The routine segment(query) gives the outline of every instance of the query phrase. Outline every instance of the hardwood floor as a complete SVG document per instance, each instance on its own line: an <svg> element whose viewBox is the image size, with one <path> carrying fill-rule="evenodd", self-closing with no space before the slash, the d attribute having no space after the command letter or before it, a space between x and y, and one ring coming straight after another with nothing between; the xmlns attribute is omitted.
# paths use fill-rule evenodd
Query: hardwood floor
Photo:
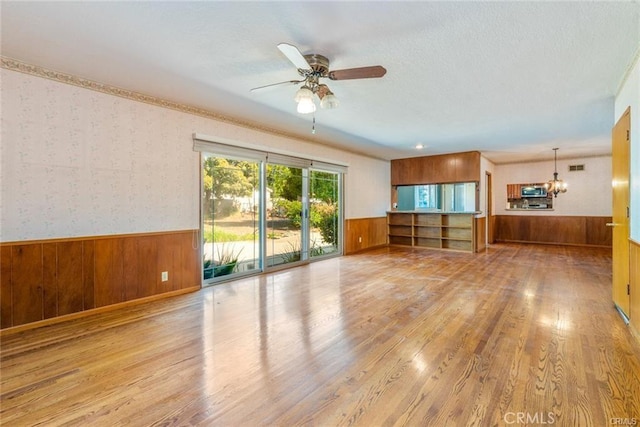
<svg viewBox="0 0 640 427"><path fill-rule="evenodd" d="M640 348L613 307L611 299L611 257L608 249L533 245L501 244L476 254L394 248L384 248L207 288L198 292L27 331L2 334L0 419L3 425L90 425L343 426L464 426L523 425L596 426L640 424Z"/></svg>

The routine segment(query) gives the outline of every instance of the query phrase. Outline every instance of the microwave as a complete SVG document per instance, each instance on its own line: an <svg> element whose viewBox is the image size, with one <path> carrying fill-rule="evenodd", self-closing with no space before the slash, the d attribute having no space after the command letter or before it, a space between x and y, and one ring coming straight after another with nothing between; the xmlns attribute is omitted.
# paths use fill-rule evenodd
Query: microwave
<svg viewBox="0 0 640 427"><path fill-rule="evenodd" d="M525 198L526 197L542 197L546 198L547 196L547 188L544 186L522 186L521 189L521 197Z"/></svg>

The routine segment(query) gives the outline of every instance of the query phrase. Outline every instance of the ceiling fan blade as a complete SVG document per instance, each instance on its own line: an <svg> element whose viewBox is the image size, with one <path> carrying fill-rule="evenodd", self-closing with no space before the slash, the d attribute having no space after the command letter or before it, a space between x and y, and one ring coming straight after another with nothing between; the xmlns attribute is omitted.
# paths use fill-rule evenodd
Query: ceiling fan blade
<svg viewBox="0 0 640 427"><path fill-rule="evenodd" d="M297 69L309 70L312 68L304 57L300 52L297 47L286 43L281 43L277 45L277 46L280 51L292 62Z"/></svg>
<svg viewBox="0 0 640 427"><path fill-rule="evenodd" d="M253 92L262 89L274 86L288 84L296 84L304 82L306 80L291 80L289 81L285 81L266 85L257 87L250 89L250 92Z"/></svg>
<svg viewBox="0 0 640 427"><path fill-rule="evenodd" d="M344 80L353 79L374 78L378 78L383 77L386 73L386 69L383 67L378 65L376 66L372 66L339 70L331 71L329 72L328 77L332 80Z"/></svg>

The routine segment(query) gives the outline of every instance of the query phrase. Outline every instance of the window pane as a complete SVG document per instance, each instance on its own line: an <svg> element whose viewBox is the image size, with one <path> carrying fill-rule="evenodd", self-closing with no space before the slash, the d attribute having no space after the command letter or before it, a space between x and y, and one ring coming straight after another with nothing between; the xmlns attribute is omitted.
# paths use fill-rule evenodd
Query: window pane
<svg viewBox="0 0 640 427"><path fill-rule="evenodd" d="M415 186L415 201L416 199L415 208L418 209L436 209L440 208L440 199L439 195L441 186L436 184L432 185L419 185Z"/></svg>

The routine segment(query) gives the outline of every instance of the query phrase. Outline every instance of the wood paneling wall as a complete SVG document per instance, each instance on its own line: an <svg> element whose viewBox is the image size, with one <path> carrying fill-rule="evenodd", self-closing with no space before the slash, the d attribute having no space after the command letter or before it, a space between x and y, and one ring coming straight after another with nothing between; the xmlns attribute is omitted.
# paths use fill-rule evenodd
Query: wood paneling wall
<svg viewBox="0 0 640 427"><path fill-rule="evenodd" d="M637 339L640 339L640 243L630 240L629 246L630 266L630 322L631 328Z"/></svg>
<svg viewBox="0 0 640 427"><path fill-rule="evenodd" d="M344 251L345 255L351 254L360 251L378 246L386 245L387 241L387 230L386 217L373 217L371 218L347 219L345 222L345 237L344 235L345 246Z"/></svg>
<svg viewBox="0 0 640 427"><path fill-rule="evenodd" d="M197 229L174 232L4 243L0 247L0 328L7 328L161 294L201 286ZM162 283L160 274L164 271L168 272L169 280Z"/></svg>
<svg viewBox="0 0 640 427"><path fill-rule="evenodd" d="M517 242L545 243L590 246L599 246L612 247L612 235L611 228L605 225L612 221L611 217L569 216L518 216L496 215L495 233L496 241Z"/></svg>

